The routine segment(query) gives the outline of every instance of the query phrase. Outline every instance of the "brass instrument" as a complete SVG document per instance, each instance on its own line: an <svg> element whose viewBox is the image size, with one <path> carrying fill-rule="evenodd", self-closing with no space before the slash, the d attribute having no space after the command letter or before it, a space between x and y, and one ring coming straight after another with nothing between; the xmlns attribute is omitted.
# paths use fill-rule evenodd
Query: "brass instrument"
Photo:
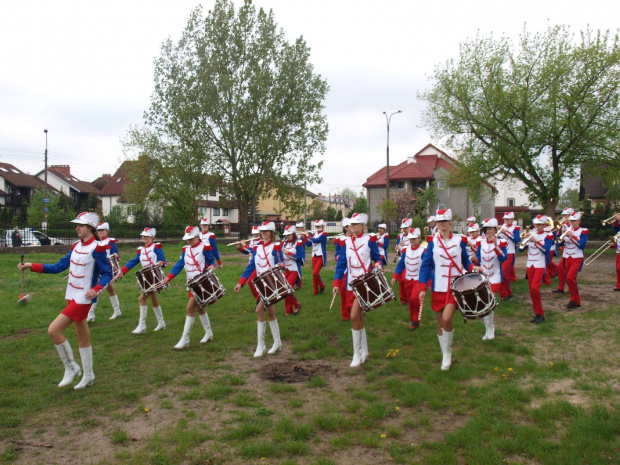
<svg viewBox="0 0 620 465"><path fill-rule="evenodd" d="M607 225L613 222L620 213L616 213L610 217L606 219L601 221L602 225L606 226Z"/></svg>
<svg viewBox="0 0 620 465"><path fill-rule="evenodd" d="M529 232L532 226L530 225L529 225L525 227L524 233L521 237L521 241L517 244L519 250L523 251L525 248L525 246L529 240L530 240L533 235L534 234Z"/></svg>
<svg viewBox="0 0 620 465"><path fill-rule="evenodd" d="M564 241L566 236L567 236L568 232L572 230L570 227L569 229L568 229L558 237L555 239L555 243L558 244Z"/></svg>
<svg viewBox="0 0 620 465"><path fill-rule="evenodd" d="M617 242L620 238L620 231L614 236L612 237L606 242L598 249L589 256L584 262L585 265L588 265L594 262L598 258L612 245Z"/></svg>
<svg viewBox="0 0 620 465"><path fill-rule="evenodd" d="M328 236L327 238L328 242L331 238L333 240L343 238L345 238L348 237L344 234L339 234L341 235Z"/></svg>
<svg viewBox="0 0 620 465"><path fill-rule="evenodd" d="M226 244L227 246L231 246L239 244L241 244L241 242L247 242L255 238L251 237L247 238L249 239L242 240L235 242Z"/></svg>

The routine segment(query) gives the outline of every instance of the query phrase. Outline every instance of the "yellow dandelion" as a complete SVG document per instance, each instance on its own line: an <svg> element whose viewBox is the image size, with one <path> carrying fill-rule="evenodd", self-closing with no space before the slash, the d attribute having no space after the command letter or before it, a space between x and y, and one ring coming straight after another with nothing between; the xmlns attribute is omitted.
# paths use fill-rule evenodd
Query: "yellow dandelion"
<svg viewBox="0 0 620 465"><path fill-rule="evenodd" d="M262 461L266 460L265 456L264 458L263 456L260 460Z"/></svg>
<svg viewBox="0 0 620 465"><path fill-rule="evenodd" d="M399 353L399 349L398 350L397 348L396 353Z"/></svg>
<svg viewBox="0 0 620 465"><path fill-rule="evenodd" d="M382 434L381 437L381 438L385 438L388 436L386 434Z"/></svg>
<svg viewBox="0 0 620 465"><path fill-rule="evenodd" d="M144 408L145 413L146 412L149 412L149 409L148 408Z"/></svg>
<svg viewBox="0 0 620 465"><path fill-rule="evenodd" d="M401 410L400 409L399 406L396 406L395 409L397 411Z"/></svg>
<svg viewBox="0 0 620 465"><path fill-rule="evenodd" d="M495 367L494 370L496 372L500 371L499 370L499 367Z"/></svg>
<svg viewBox="0 0 620 465"><path fill-rule="evenodd" d="M512 372L513 370L510 366L508 369L509 372Z"/></svg>
<svg viewBox="0 0 620 465"><path fill-rule="evenodd" d="M506 376L506 374L504 373L501 375L504 379Z"/></svg>
<svg viewBox="0 0 620 465"><path fill-rule="evenodd" d="M554 364L553 360L552 362L551 360L549 363L550 366L553 366Z"/></svg>

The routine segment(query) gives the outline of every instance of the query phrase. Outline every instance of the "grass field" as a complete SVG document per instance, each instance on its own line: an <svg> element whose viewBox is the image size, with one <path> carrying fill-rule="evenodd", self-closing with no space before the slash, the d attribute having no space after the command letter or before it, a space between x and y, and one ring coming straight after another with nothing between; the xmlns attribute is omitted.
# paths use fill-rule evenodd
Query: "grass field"
<svg viewBox="0 0 620 465"><path fill-rule="evenodd" d="M583 307L570 312L562 307L569 297L552 295L548 287L543 290L548 323L536 326L527 323L532 314L526 282L520 279L513 287L517 296L496 311L496 340L483 342L484 326L481 321L465 323L456 317L452 368L447 373L440 370L441 356L434 319L427 298L421 329L411 333L407 308L396 301L365 315L371 358L359 369L349 369L352 350L350 323L341 321L338 302L330 312L331 293L313 297L309 266L304 267L304 286L297 294L303 306L299 316L284 317L284 303L275 305L285 347L276 355L255 359L256 323L250 289L234 295L233 288L248 259L230 249L223 254L224 269L217 272L229 294L208 310L215 339L207 344L198 344L204 333L198 320L193 328L189 350L172 350L182 333L187 298L184 272L159 296L168 329L154 334L156 320L149 305L146 335L131 335L138 321L137 284L132 272L116 285L124 316L110 322L112 311L107 294L102 294L95 323L91 325L96 380L94 387L80 391L56 386L63 374L63 366L45 330L62 308L66 283L61 275L26 274L26 286L33 299L25 308L16 303L21 288L16 255L0 255L0 301L0 463L69 464L198 464L259 463L312 465L386 463L461 464L620 464L620 353L619 294L612 291L615 279L611 254L581 274ZM56 263L60 255L32 254L26 261ZM172 262L180 255L180 246L165 246L166 257ZM74 330L65 332L80 364ZM324 281L331 287L333 264L323 271ZM134 249L122 250L126 260ZM273 342L267 328L267 347Z"/></svg>

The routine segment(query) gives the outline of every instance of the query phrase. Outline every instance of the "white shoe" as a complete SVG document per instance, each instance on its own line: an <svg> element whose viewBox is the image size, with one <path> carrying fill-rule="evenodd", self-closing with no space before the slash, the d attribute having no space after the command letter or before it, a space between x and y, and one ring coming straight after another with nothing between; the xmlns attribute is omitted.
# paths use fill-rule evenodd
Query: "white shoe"
<svg viewBox="0 0 620 465"><path fill-rule="evenodd" d="M274 339L274 343L272 347L268 352L268 354L275 354L279 350L281 350L282 346L279 328L277 320L269 321L270 328Z"/></svg>
<svg viewBox="0 0 620 465"><path fill-rule="evenodd" d="M139 323L135 330L132 331L133 334L142 334L146 332L146 319L148 306L140 306L140 310Z"/></svg>
<svg viewBox="0 0 620 465"><path fill-rule="evenodd" d="M444 349L441 370L446 371L450 369L451 363L451 352L454 333L454 329L450 332L443 330L443 340L444 344L443 347Z"/></svg>
<svg viewBox="0 0 620 465"><path fill-rule="evenodd" d="M486 340L492 340L495 338L494 317L494 311L491 311L488 315L483 318L485 325L486 331L484 337L481 339Z"/></svg>
<svg viewBox="0 0 620 465"><path fill-rule="evenodd" d="M361 343L362 335L362 330L352 330L353 345L354 353L353 358L350 367L358 367L362 364L361 355L361 349L362 341Z"/></svg>
<svg viewBox="0 0 620 465"><path fill-rule="evenodd" d="M369 353L367 339L365 327L360 331L362 331L361 342L361 350L360 355L362 365L367 359L369 355Z"/></svg>
<svg viewBox="0 0 620 465"><path fill-rule="evenodd" d="M65 367L65 372L62 380L58 385L58 387L64 387L71 384L75 376L80 376L82 372L80 366L76 363L74 359L72 349L67 339L63 344L55 345L59 355Z"/></svg>
<svg viewBox="0 0 620 465"><path fill-rule="evenodd" d="M95 320L95 311L97 304L97 302L93 302L95 303L92 303L87 316L87 322L94 322Z"/></svg>
<svg viewBox="0 0 620 465"><path fill-rule="evenodd" d="M179 350L189 347L190 343L190 334L195 318L196 317L192 317L186 316L185 324L183 333L181 338L178 343L174 347L174 349Z"/></svg>
<svg viewBox="0 0 620 465"><path fill-rule="evenodd" d="M199 315L199 318L205 330L205 335L200 341L200 343L206 343L211 340L213 340L214 336L210 326L210 322L207 314L206 311L204 315Z"/></svg>
<svg viewBox="0 0 620 465"><path fill-rule="evenodd" d="M88 347L79 349L83 367L84 369L82 380L73 388L76 390L83 389L88 386L92 386L94 384L95 376L93 370L92 345Z"/></svg>
<svg viewBox="0 0 620 465"><path fill-rule="evenodd" d="M112 316L108 319L113 320L121 316L122 314L120 308L120 306L118 296L114 295L116 296L109 296L114 312Z"/></svg>
<svg viewBox="0 0 620 465"><path fill-rule="evenodd" d="M257 321L257 337L258 341L256 350L253 356L256 358L263 356L266 349L265 340L266 322Z"/></svg>
<svg viewBox="0 0 620 465"><path fill-rule="evenodd" d="M158 331L166 329L166 325L163 316L163 314L160 306L157 307L153 307L153 311L155 315L158 322L157 326L155 327L153 331Z"/></svg>

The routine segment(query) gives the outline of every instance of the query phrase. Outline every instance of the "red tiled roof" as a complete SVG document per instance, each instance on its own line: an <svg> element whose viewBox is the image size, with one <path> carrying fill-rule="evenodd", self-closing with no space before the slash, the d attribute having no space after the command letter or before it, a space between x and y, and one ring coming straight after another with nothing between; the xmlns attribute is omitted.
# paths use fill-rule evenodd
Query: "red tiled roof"
<svg viewBox="0 0 620 465"><path fill-rule="evenodd" d="M80 192L91 193L97 193L97 188L91 183L79 180L75 176L68 174L66 174L65 170L60 169L48 168L48 175L52 174L64 182L65 182L74 189Z"/></svg>
<svg viewBox="0 0 620 465"><path fill-rule="evenodd" d="M13 185L17 187L42 188L46 185L44 182L35 176L24 173L13 165L6 163L0 163L0 176ZM51 189L51 185L47 187ZM56 189L52 190L56 192Z"/></svg>
<svg viewBox="0 0 620 465"><path fill-rule="evenodd" d="M123 162L111 179L109 179L105 185L101 190L98 195L101 196L122 196L124 192L124 188L128 180L127 175L128 168L137 161L129 160Z"/></svg>

